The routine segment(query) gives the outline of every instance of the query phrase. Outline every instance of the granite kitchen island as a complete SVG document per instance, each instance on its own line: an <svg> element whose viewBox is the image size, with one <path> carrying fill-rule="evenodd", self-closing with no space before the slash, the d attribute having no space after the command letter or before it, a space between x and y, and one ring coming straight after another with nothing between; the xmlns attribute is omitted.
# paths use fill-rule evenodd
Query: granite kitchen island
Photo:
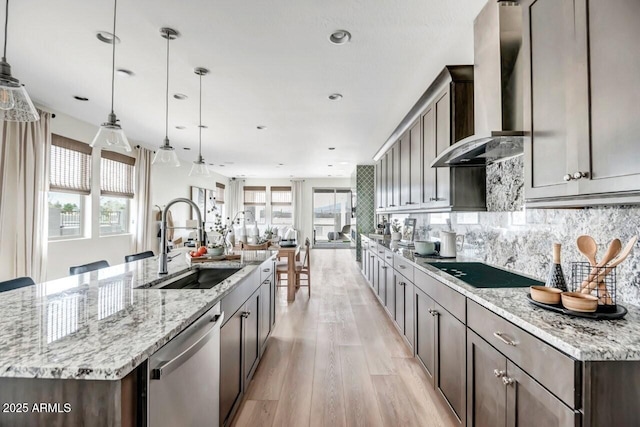
<svg viewBox="0 0 640 427"><path fill-rule="evenodd" d="M135 425L141 413L139 397L144 379L147 359L225 297L252 277L257 277L260 265L273 260L275 253L271 251L244 251L241 261L218 261L191 266L182 253L169 261L169 274L157 275L157 257L111 267L77 276L72 276L5 293L0 300L0 401L5 406L0 414L0 425ZM169 282L194 269L218 269L234 268L239 270L210 289L159 289L154 287L163 282Z"/></svg>

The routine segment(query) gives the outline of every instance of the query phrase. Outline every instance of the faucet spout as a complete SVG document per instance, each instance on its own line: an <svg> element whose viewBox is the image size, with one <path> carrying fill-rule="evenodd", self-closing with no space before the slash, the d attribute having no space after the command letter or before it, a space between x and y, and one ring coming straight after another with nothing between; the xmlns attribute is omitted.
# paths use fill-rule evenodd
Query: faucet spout
<svg viewBox="0 0 640 427"><path fill-rule="evenodd" d="M191 200L186 198L176 198L167 203L162 212L161 225L161 251L158 262L159 262L159 269L158 274L168 274L168 256L166 236L167 226L167 213L170 207L177 203L183 202L189 204L195 211L198 223L198 237L199 243L202 243L204 238L203 233L203 224L200 210L197 204Z"/></svg>

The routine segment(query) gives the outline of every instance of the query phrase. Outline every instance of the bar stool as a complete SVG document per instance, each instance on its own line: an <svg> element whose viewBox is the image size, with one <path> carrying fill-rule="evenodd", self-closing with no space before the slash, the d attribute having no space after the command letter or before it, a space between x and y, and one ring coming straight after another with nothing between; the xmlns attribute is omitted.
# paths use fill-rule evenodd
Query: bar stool
<svg viewBox="0 0 640 427"><path fill-rule="evenodd" d="M32 278L28 277L20 277L5 281L0 282L0 292L4 292L29 286L34 285L35 283Z"/></svg>
<svg viewBox="0 0 640 427"><path fill-rule="evenodd" d="M153 251L147 251L139 253L128 255L124 257L125 261L125 263L136 261L143 259L149 258L155 256Z"/></svg>
<svg viewBox="0 0 640 427"><path fill-rule="evenodd" d="M73 266L69 268L69 275L76 275L97 270L103 268L109 267L109 263L105 260L98 261L78 266Z"/></svg>

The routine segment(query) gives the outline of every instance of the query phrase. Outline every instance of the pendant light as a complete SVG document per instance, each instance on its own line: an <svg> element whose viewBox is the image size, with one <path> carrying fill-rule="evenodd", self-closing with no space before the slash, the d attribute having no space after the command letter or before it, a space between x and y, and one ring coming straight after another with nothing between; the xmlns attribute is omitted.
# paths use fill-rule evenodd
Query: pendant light
<svg viewBox="0 0 640 427"><path fill-rule="evenodd" d="M6 7L4 37L4 49L2 58L0 62L0 119L6 121L29 122L38 121L40 117L27 92L23 85L15 78L11 74L11 67L6 60L8 25L9 0L6 0Z"/></svg>
<svg viewBox="0 0 640 427"><path fill-rule="evenodd" d="M197 160L193 162L193 164L189 176L194 176L209 177L210 173L206 164L202 156L201 148L202 144L202 127L203 129L202 120L202 77L210 71L204 68L199 67L194 70L195 74L199 76L199 89L200 87L199 99L199 147Z"/></svg>
<svg viewBox="0 0 640 427"><path fill-rule="evenodd" d="M161 36L167 40L167 67L165 117L165 137L162 144L156 152L152 164L170 167L180 167L180 162L175 151L174 147L171 146L168 136L168 119L169 97L169 47L170 41L175 39L180 35L176 30L169 28L161 28Z"/></svg>
<svg viewBox="0 0 640 427"><path fill-rule="evenodd" d="M101 124L98 132L92 142L90 146L99 148L112 147L117 147L123 149L128 152L132 151L131 146L123 130L119 124L114 111L114 95L115 73L115 54L117 38L116 35L116 22L117 0L114 0L113 29L112 37L111 41L112 45L112 65L111 69L112 73L111 84L111 111L108 116L107 122Z"/></svg>

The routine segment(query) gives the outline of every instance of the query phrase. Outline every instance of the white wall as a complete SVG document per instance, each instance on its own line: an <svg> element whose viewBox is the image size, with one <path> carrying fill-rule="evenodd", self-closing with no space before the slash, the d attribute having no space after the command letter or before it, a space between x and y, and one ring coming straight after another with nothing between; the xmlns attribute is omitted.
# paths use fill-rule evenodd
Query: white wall
<svg viewBox="0 0 640 427"><path fill-rule="evenodd" d="M312 192L314 188L351 188L351 181L349 177L344 178L304 178L303 193L303 226L298 237L300 241L308 237L311 239L313 234L313 214L312 210L313 198ZM245 179L244 186L291 186L291 179L269 179L252 178Z"/></svg>
<svg viewBox="0 0 640 427"><path fill-rule="evenodd" d="M124 256L132 253L133 241L131 234L99 237L99 228L95 227L88 232L88 237L77 239L54 241L48 243L47 281L68 275L69 266L83 264L103 259L107 260L111 265L123 263ZM227 185L229 179L215 173L209 180L188 177L191 166L191 162L183 162L182 167L169 170L163 170L153 165L151 175L151 196L152 204L162 206L172 199L178 197L190 198L190 185L214 189L216 181ZM53 110L57 117L51 120L51 128L53 133L86 143L90 143L99 129L96 125L84 122L62 113ZM188 205L176 205L171 209L178 226L184 226L190 214ZM92 212L99 212L99 194L93 194L90 198L88 209ZM94 172L98 172L99 156L94 155ZM139 142L129 141L134 146ZM92 177L99 180L99 174ZM149 144L142 144L148 147L153 145Z"/></svg>

